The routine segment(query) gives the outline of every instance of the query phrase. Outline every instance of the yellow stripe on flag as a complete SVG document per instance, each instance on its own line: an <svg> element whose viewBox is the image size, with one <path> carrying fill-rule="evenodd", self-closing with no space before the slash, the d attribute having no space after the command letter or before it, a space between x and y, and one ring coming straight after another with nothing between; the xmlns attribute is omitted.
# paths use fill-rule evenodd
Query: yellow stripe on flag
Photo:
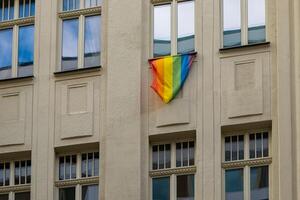
<svg viewBox="0 0 300 200"><path fill-rule="evenodd" d="M171 57L166 57L164 60L164 95L163 99L166 103L167 102L172 98L173 92L173 58Z"/></svg>

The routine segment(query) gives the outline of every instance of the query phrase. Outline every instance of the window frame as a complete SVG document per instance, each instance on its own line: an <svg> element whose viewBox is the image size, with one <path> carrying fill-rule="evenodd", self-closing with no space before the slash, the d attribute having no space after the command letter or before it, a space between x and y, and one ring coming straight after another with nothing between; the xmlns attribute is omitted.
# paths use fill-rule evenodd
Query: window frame
<svg viewBox="0 0 300 200"><path fill-rule="evenodd" d="M197 143L195 138L189 138L185 139L181 139L169 141L152 142L149 146L149 187L150 200L154 199L153 198L152 191L153 193L153 179L158 178L165 178L169 177L170 185L170 200L174 200L177 199L177 176L188 175L194 175L194 198L196 198L195 186L196 184L196 164L197 152L196 147ZM166 144L170 144L171 146L171 167L169 168L159 169L153 170L152 167L152 147L156 145L164 145ZM182 143L185 142L194 142L194 165L188 166L186 166L176 167L176 144L178 143Z"/></svg>
<svg viewBox="0 0 300 200"><path fill-rule="evenodd" d="M243 188L244 200L250 200L251 190L251 185L250 178L251 168L256 167L261 167L268 166L268 177L269 199L271 199L272 183L272 131L269 129L253 129L249 130L237 131L225 133L222 136L222 154L221 158L222 172L222 200L226 200L226 191L225 174L226 170L241 169L243 170L243 184L244 182ZM229 161L225 161L225 137L239 136L240 135L244 135L244 159L240 160ZM250 158L250 135L254 133L263 133L268 131L268 157Z"/></svg>
<svg viewBox="0 0 300 200"><path fill-rule="evenodd" d="M28 77L28 76L28 75L22 76L18 76L18 67L19 69L18 63L18 59L19 41L18 43L19 37L19 31L20 27L33 25L34 29L34 35L36 34L35 27L35 22L36 8L35 9L35 13L33 16L23 17L19 17L19 10L20 0L14 0L14 15L13 19L1 21L0 24L0 30L10 29L11 27L12 31L12 62L11 71L11 75L12 76L1 79L0 80L4 80L13 78L17 78ZM35 38L34 36L33 54L32 75L29 75L30 76L33 76L35 68L36 49L35 47L36 45ZM36 2L35 1L35 5L36 7Z"/></svg>
<svg viewBox="0 0 300 200"><path fill-rule="evenodd" d="M154 8L155 6L166 5L170 4L171 6L170 16L171 20L170 24L171 28L171 33L170 31L171 37L171 54L169 55L178 55L178 47L177 43L178 43L177 39L178 35L178 4L184 2L188 2L193 1L194 3L194 52L196 52L197 46L197 39L196 34L197 36L196 19L196 0L151 0L152 5L151 6L151 17L150 15L151 26L150 31L151 29L150 44L150 57L153 58L158 58L154 56Z"/></svg>
<svg viewBox="0 0 300 200"><path fill-rule="evenodd" d="M104 34L100 34L100 66L89 67L85 67L84 64L84 53L85 47L84 49L85 37L85 18L91 16L100 16L102 22L102 10L103 2L100 6L85 8L85 0L80 0L79 5L79 9L71 10L67 11L63 11L63 0L58 0L58 11L57 15L58 21L58 27L57 31L58 37L57 60L56 58L57 65L57 69L56 67L57 72L64 72L78 70L86 69L90 69L96 67L101 67L102 58L102 54L103 48L101 48L102 40L102 35ZM77 19L78 21L78 36L77 40L78 44L77 46L78 50L77 55L77 66L71 69L65 70L62 69L62 50L63 40L62 36L63 32L63 21L69 19ZM101 22L99 25L100 26L100 32L102 27L103 27Z"/></svg>
<svg viewBox="0 0 300 200"><path fill-rule="evenodd" d="M240 9L241 13L241 45L232 46L228 47L224 47L224 37L223 39L224 33L223 34L224 28L224 13L223 9L224 5L224 0L221 0L220 3L220 49L229 49L238 47L249 46L254 46L258 44L261 44L268 43L269 39L268 28L269 28L268 15L268 4L269 0L265 0L265 41L263 42L254 43L250 44L248 42L248 1L250 0L240 0L240 5L241 5Z"/></svg>
<svg viewBox="0 0 300 200"><path fill-rule="evenodd" d="M73 151L61 153L56 154L55 171L55 184L54 182L56 194L55 197L56 200L59 200L59 189L67 188L71 188L74 187L75 189L75 194L76 200L81 200L82 198L82 187L84 186L97 185L98 187L98 194L100 198L100 161L101 157L99 149L90 149L92 150L80 151ZM99 153L99 176L83 177L81 175L81 158L82 154L94 153L97 152ZM71 155L76 155L76 178L74 179L69 179L59 180L59 158L63 156L73 156Z"/></svg>

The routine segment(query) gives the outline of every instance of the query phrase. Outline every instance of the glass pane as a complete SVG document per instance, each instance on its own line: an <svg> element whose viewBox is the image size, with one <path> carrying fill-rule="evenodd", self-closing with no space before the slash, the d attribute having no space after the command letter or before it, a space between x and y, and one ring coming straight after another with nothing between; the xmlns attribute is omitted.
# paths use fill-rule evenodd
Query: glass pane
<svg viewBox="0 0 300 200"><path fill-rule="evenodd" d="M35 16L35 0L31 0L30 11L30 16Z"/></svg>
<svg viewBox="0 0 300 200"><path fill-rule="evenodd" d="M256 136L256 158L258 158L262 157L262 135L261 133L257 133Z"/></svg>
<svg viewBox="0 0 300 200"><path fill-rule="evenodd" d="M82 200L98 200L98 185L91 185L87 186L83 186L82 189Z"/></svg>
<svg viewBox="0 0 300 200"><path fill-rule="evenodd" d="M181 54L191 52L195 50L195 40L194 42L195 36L195 31L194 26L195 22L194 11L194 1L186 1L188 2L184 2L178 3L178 29L177 44L177 48L178 54Z"/></svg>
<svg viewBox="0 0 300 200"><path fill-rule="evenodd" d="M4 164L2 163L0 163L0 186L3 186L4 182Z"/></svg>
<svg viewBox="0 0 300 200"><path fill-rule="evenodd" d="M93 153L88 153L88 177L93 176L92 172L93 168Z"/></svg>
<svg viewBox="0 0 300 200"><path fill-rule="evenodd" d="M59 160L59 180L64 180L64 157L60 157Z"/></svg>
<svg viewBox="0 0 300 200"><path fill-rule="evenodd" d="M263 157L268 157L269 155L269 149L268 144L269 146L268 141L268 132L264 132L263 135Z"/></svg>
<svg viewBox="0 0 300 200"><path fill-rule="evenodd" d="M159 145L159 169L164 169L164 145Z"/></svg>
<svg viewBox="0 0 300 200"><path fill-rule="evenodd" d="M226 194L225 199L228 200L243 200L243 169L235 169L233 170L226 170L225 175L225 190Z"/></svg>
<svg viewBox="0 0 300 200"><path fill-rule="evenodd" d="M27 178L26 177L27 183L31 183L31 162L29 159L27 162L26 174Z"/></svg>
<svg viewBox="0 0 300 200"><path fill-rule="evenodd" d="M166 178L156 178L152 179L152 200L170 200L170 178L168 177L164 177Z"/></svg>
<svg viewBox="0 0 300 200"><path fill-rule="evenodd" d="M241 9L240 0L223 0L223 30L223 46L226 47L236 46L241 45Z"/></svg>
<svg viewBox="0 0 300 200"><path fill-rule="evenodd" d="M71 159L72 159L71 174L71 178L74 179L76 178L76 167L77 159L76 155L72 155Z"/></svg>
<svg viewBox="0 0 300 200"><path fill-rule="evenodd" d="M9 196L8 194L1 194L0 196L0 200L8 200Z"/></svg>
<svg viewBox="0 0 300 200"><path fill-rule="evenodd" d="M32 75L33 73L33 69L34 49L34 27L35 26L32 25L28 26L24 26L19 28L19 33L18 46L19 44L18 51L18 76L25 76Z"/></svg>
<svg viewBox="0 0 300 200"><path fill-rule="evenodd" d="M188 142L183 142L182 146L183 144L182 152L183 166L188 166Z"/></svg>
<svg viewBox="0 0 300 200"><path fill-rule="evenodd" d="M170 168L171 166L171 150L170 152L171 148L170 144L166 144L165 147L165 161L166 165L165 168Z"/></svg>
<svg viewBox="0 0 300 200"><path fill-rule="evenodd" d="M250 158L255 158L255 134L250 134L250 148L249 146L250 150Z"/></svg>
<svg viewBox="0 0 300 200"><path fill-rule="evenodd" d="M73 188L63 188L59 189L59 200L75 200L75 187L71 187Z"/></svg>
<svg viewBox="0 0 300 200"><path fill-rule="evenodd" d="M10 2L9 11L9 19L14 19L14 0L10 0L9 4Z"/></svg>
<svg viewBox="0 0 300 200"><path fill-rule="evenodd" d="M15 175L15 185L21 184L20 183L20 162L18 161L16 162L15 163L15 173L14 171Z"/></svg>
<svg viewBox="0 0 300 200"><path fill-rule="evenodd" d="M0 31L0 79L8 78L11 77L12 58L12 29L6 29Z"/></svg>
<svg viewBox="0 0 300 200"><path fill-rule="evenodd" d="M30 16L29 15L29 7L30 9L29 4L29 0L25 0L25 6L24 17Z"/></svg>
<svg viewBox="0 0 300 200"><path fill-rule="evenodd" d="M62 48L62 65L61 67L63 71L77 68L78 62L78 19L72 19L70 20L64 20L63 23L63 32L62 41L63 39Z"/></svg>
<svg viewBox="0 0 300 200"><path fill-rule="evenodd" d="M24 7L25 9L24 4L25 0L19 0L19 18L23 18L24 16Z"/></svg>
<svg viewBox="0 0 300 200"><path fill-rule="evenodd" d="M65 179L70 179L70 171L71 167L70 169L71 165L70 160L70 156L66 156L65 159Z"/></svg>
<svg viewBox="0 0 300 200"><path fill-rule="evenodd" d="M232 136L232 158L233 162L235 160L237 160L237 152L238 154L237 149L237 136Z"/></svg>
<svg viewBox="0 0 300 200"><path fill-rule="evenodd" d="M225 137L225 161L231 161L231 137Z"/></svg>
<svg viewBox="0 0 300 200"><path fill-rule="evenodd" d="M22 193L15 193L15 200L30 200L30 192L24 192Z"/></svg>
<svg viewBox="0 0 300 200"><path fill-rule="evenodd" d="M35 0L20 0L19 9L19 18L21 18L25 17L34 16L35 14Z"/></svg>
<svg viewBox="0 0 300 200"><path fill-rule="evenodd" d="M168 4L166 5L154 6L154 42L153 51L154 57L162 56L171 54L171 6L172 5Z"/></svg>
<svg viewBox="0 0 300 200"><path fill-rule="evenodd" d="M248 3L248 43L250 44L254 43L263 42L266 40L265 18L265 0L249 0Z"/></svg>
<svg viewBox="0 0 300 200"><path fill-rule="evenodd" d="M239 142L239 158L237 159L242 160L244 159L244 137L245 136L242 135L238 136Z"/></svg>
<svg viewBox="0 0 300 200"><path fill-rule="evenodd" d="M85 35L84 64L85 67L89 67L100 66L100 61L101 43L100 38L101 40L101 16L92 16L90 17L86 17L85 20Z"/></svg>
<svg viewBox="0 0 300 200"><path fill-rule="evenodd" d="M4 0L4 13L3 20L8 20L9 15L8 0Z"/></svg>
<svg viewBox="0 0 300 200"><path fill-rule="evenodd" d="M26 167L24 166L26 166L26 162L25 161L21 161L21 184L25 184L25 180L26 174L25 176L26 171Z"/></svg>
<svg viewBox="0 0 300 200"><path fill-rule="evenodd" d="M195 152L194 146L194 142L189 142L189 164L190 166L194 165L194 150Z"/></svg>
<svg viewBox="0 0 300 200"><path fill-rule="evenodd" d="M99 152L95 152L94 155L94 176L99 176Z"/></svg>
<svg viewBox="0 0 300 200"><path fill-rule="evenodd" d="M79 9L80 1L81 0L63 0L63 11L67 11L72 10Z"/></svg>
<svg viewBox="0 0 300 200"><path fill-rule="evenodd" d="M85 0L85 8L93 7L100 6L102 2L102 0Z"/></svg>
<svg viewBox="0 0 300 200"><path fill-rule="evenodd" d="M81 167L81 175L82 177L86 177L87 175L87 154L82 154Z"/></svg>
<svg viewBox="0 0 300 200"><path fill-rule="evenodd" d="M158 169L158 146L156 145L152 147L152 169L154 170Z"/></svg>
<svg viewBox="0 0 300 200"><path fill-rule="evenodd" d="M176 146L176 167L181 167L182 165L182 156L181 151L182 153L181 147L182 143L177 143Z"/></svg>
<svg viewBox="0 0 300 200"><path fill-rule="evenodd" d="M10 183L10 163L5 163L5 184L7 187Z"/></svg>
<svg viewBox="0 0 300 200"><path fill-rule="evenodd" d="M194 175L184 175L180 176L177 176L177 200L193 200L194 198Z"/></svg>
<svg viewBox="0 0 300 200"><path fill-rule="evenodd" d="M269 198L269 178L268 166L263 166L265 167L255 167L251 168L251 200L268 200Z"/></svg>
<svg viewBox="0 0 300 200"><path fill-rule="evenodd" d="M3 11L3 7L2 9L3 1L4 0L0 0L0 23L3 19L2 17Z"/></svg>

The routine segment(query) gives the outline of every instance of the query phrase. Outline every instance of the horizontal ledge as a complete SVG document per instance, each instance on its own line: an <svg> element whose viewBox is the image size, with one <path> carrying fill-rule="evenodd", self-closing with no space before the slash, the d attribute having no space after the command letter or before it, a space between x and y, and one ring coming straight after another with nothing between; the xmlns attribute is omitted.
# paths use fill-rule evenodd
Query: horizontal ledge
<svg viewBox="0 0 300 200"><path fill-rule="evenodd" d="M13 27L15 25L22 26L20 25L25 25L34 24L35 20L35 17L33 16L29 17L28 17L16 19L4 21L0 23L0 27L1 29L6 28Z"/></svg>
<svg viewBox="0 0 300 200"><path fill-rule="evenodd" d="M243 160L227 162L222 163L222 167L223 169L227 169L242 168L246 166L257 166L268 165L272 163L272 158L270 157L265 158L253 159L247 160Z"/></svg>
<svg viewBox="0 0 300 200"><path fill-rule="evenodd" d="M61 75L65 75L74 74L87 72L100 71L101 67L102 66L94 66L96 67L81 68L69 70L61 71L54 72L54 75L58 75L57 76Z"/></svg>
<svg viewBox="0 0 300 200"><path fill-rule="evenodd" d="M32 75L29 76L15 77L3 79L0 79L0 83L3 82L15 81L20 80L20 81L23 80L31 80L35 77Z"/></svg>
<svg viewBox="0 0 300 200"><path fill-rule="evenodd" d="M158 170L153 170L149 172L150 177L156 177L169 176L173 174L178 174L182 175L195 174L196 172L196 166L189 166L191 167L186 167L174 168Z"/></svg>
<svg viewBox="0 0 300 200"><path fill-rule="evenodd" d="M262 43L257 43L244 45L229 47L219 49L219 52L222 53L232 50L236 50L245 49L253 47L263 47L270 46L270 42L260 42Z"/></svg>
<svg viewBox="0 0 300 200"><path fill-rule="evenodd" d="M97 14L101 15L102 9L102 7L100 6L96 7L82 9L67 11L65 11L58 13L58 16L63 19L68 18L77 17L81 15L97 15Z"/></svg>
<svg viewBox="0 0 300 200"><path fill-rule="evenodd" d="M70 186L74 186L78 184L82 185L89 184L98 184L99 182L99 177L91 177L87 178L83 178L77 179L66 180L56 181L54 185L57 187L63 187Z"/></svg>
<svg viewBox="0 0 300 200"><path fill-rule="evenodd" d="M29 185L31 184L25 184L21 185L7 186L0 187L0 193L18 192L25 192L30 191L31 186Z"/></svg>
<svg viewBox="0 0 300 200"><path fill-rule="evenodd" d="M160 59L171 56L175 56L190 55L195 55L198 53L195 51L187 53L173 55L169 55L157 57L152 58L148 59L148 61L152 61Z"/></svg>

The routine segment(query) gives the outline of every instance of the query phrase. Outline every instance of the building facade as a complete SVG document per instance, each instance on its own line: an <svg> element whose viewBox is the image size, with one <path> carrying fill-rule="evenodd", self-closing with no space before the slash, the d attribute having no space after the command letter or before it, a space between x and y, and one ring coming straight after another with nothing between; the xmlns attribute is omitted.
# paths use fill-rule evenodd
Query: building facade
<svg viewBox="0 0 300 200"><path fill-rule="evenodd" d="M300 199L300 97L300 2L295 0L107 0L0 0L0 200L187 200L295 200ZM165 104L151 88L152 76L149 59L171 55L198 53L182 91L169 103Z"/></svg>

